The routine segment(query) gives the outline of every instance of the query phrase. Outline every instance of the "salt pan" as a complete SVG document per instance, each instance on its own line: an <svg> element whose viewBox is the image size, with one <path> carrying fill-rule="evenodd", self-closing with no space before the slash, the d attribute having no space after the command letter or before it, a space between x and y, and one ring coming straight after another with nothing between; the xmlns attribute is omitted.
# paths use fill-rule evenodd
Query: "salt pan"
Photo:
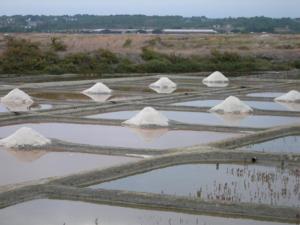
<svg viewBox="0 0 300 225"><path fill-rule="evenodd" d="M224 100L224 101L217 105L213 107L209 110L210 112L225 113L248 113L253 111L253 109L249 106L236 97L232 96L229 97Z"/></svg>
<svg viewBox="0 0 300 225"><path fill-rule="evenodd" d="M176 88L177 86L177 84L172 81L167 77L161 77L159 80L149 85L150 88Z"/></svg>
<svg viewBox="0 0 300 225"><path fill-rule="evenodd" d="M22 127L14 133L6 138L0 140L0 146L3 146L9 148L19 148L32 146L33 147L37 147L47 145L51 143L51 140L48 139L43 136L34 130L30 128L24 127Z"/></svg>
<svg viewBox="0 0 300 225"><path fill-rule="evenodd" d="M140 112L130 119L122 123L129 125L136 126L168 126L168 119L158 111L151 107L145 107L144 109L140 111Z"/></svg>
<svg viewBox="0 0 300 225"><path fill-rule="evenodd" d="M97 83L90 88L83 91L83 93L94 94L107 94L112 92L113 91L104 84L100 82Z"/></svg>
<svg viewBox="0 0 300 225"><path fill-rule="evenodd" d="M222 83L229 82L229 79L222 74L221 72L217 71L213 73L207 77L203 79L203 83L211 83L209 82L218 83Z"/></svg>
<svg viewBox="0 0 300 225"><path fill-rule="evenodd" d="M16 88L11 91L5 96L1 98L1 103L11 111L19 112L20 111L27 111L34 103L30 96L23 91L17 88Z"/></svg>
<svg viewBox="0 0 300 225"><path fill-rule="evenodd" d="M283 95L276 98L275 97L275 101L290 102L300 102L300 92L299 92L295 90L291 90L291 91Z"/></svg>
<svg viewBox="0 0 300 225"><path fill-rule="evenodd" d="M105 102L112 96L109 94L97 94L83 93L85 95L92 99L93 101L101 103Z"/></svg>
<svg viewBox="0 0 300 225"><path fill-rule="evenodd" d="M176 89L176 86L175 88L173 87L164 88L158 87L151 87L149 88L160 94L169 94L173 93Z"/></svg>

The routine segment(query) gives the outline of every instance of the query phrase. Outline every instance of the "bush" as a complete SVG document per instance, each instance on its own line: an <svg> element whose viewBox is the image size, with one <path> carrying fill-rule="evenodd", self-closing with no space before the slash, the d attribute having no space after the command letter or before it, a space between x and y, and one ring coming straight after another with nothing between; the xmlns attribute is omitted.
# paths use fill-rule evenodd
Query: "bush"
<svg viewBox="0 0 300 225"><path fill-rule="evenodd" d="M300 61L288 62L272 61L272 59L264 57L243 57L234 52L220 52L216 50L211 52L211 57L201 57L197 56L185 57L160 53L148 48L143 48L141 57L145 62L140 64L131 62L128 58L121 58L111 51L100 49L94 52L84 53L66 54L64 57L60 58L55 50L41 50L39 43L34 43L26 40L9 38L7 41L7 47L0 59L0 72L10 74L21 74L19 73L30 74L47 73L51 74L74 73L88 74L119 73L133 73L137 72L144 73L167 73L172 72L177 73L206 71L219 70L229 72L262 71L267 70L288 70L292 68L300 68Z"/></svg>
<svg viewBox="0 0 300 225"><path fill-rule="evenodd" d="M153 59L148 61L144 64L141 65L141 69L142 68L144 72L149 73L161 73L168 72L170 70L171 64L167 61L163 60Z"/></svg>
<svg viewBox="0 0 300 225"><path fill-rule="evenodd" d="M295 68L300 69L300 60L296 61L293 63Z"/></svg>
<svg viewBox="0 0 300 225"><path fill-rule="evenodd" d="M94 54L93 57L95 61L95 63L102 63L111 64L115 64L119 63L119 59L116 54L115 54L110 51L102 49L98 49Z"/></svg>
<svg viewBox="0 0 300 225"><path fill-rule="evenodd" d="M53 75L64 74L65 72L65 70L59 65L50 65L45 68L45 72L49 74L55 74Z"/></svg>
<svg viewBox="0 0 300 225"><path fill-rule="evenodd" d="M66 51L67 47L63 42L56 37L52 37L51 39L51 43L50 46L52 50L57 51Z"/></svg>
<svg viewBox="0 0 300 225"><path fill-rule="evenodd" d="M123 59L118 65L115 70L115 72L120 73L133 73L138 72L136 64L132 63L131 61L127 59Z"/></svg>
<svg viewBox="0 0 300 225"><path fill-rule="evenodd" d="M131 46L132 42L132 40L130 39L126 39L126 40L123 45L124 48L127 48Z"/></svg>
<svg viewBox="0 0 300 225"><path fill-rule="evenodd" d="M142 59L146 61L153 60L165 60L169 57L164 54L159 53L152 50L148 48L144 48L142 49L142 53L141 55Z"/></svg>
<svg viewBox="0 0 300 225"><path fill-rule="evenodd" d="M25 73L34 71L34 72L38 71L43 70L46 64L46 61L44 53L41 50L38 43L33 43L30 41L23 39L16 39L10 38L7 42L7 47L3 54L1 58L2 64L2 69L1 69L3 73Z"/></svg>

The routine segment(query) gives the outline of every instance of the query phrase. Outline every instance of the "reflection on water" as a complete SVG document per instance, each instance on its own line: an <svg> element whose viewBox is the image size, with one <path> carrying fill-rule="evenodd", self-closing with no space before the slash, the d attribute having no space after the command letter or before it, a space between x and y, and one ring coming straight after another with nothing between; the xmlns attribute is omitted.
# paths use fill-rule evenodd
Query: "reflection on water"
<svg viewBox="0 0 300 225"><path fill-rule="evenodd" d="M152 129L148 128L130 127L128 127L129 129L139 137L146 142L150 142L155 140L162 136L168 132L170 131L166 128L158 128Z"/></svg>
<svg viewBox="0 0 300 225"><path fill-rule="evenodd" d="M138 159L134 158L113 156L107 156L87 154L77 153L69 153L63 152L59 153L55 152L36 151L24 150L5 150L4 148L0 148L0 186L3 185L18 183L33 180L56 176L61 176L79 172L99 168L104 168L128 162L136 161Z"/></svg>
<svg viewBox="0 0 300 225"><path fill-rule="evenodd" d="M229 126L239 126L241 125L243 120L247 118L250 115L248 114L237 114L227 113L223 114L217 113L212 112L212 114L221 120L224 125Z"/></svg>
<svg viewBox="0 0 300 225"><path fill-rule="evenodd" d="M87 96L81 93L73 92L38 92L36 93L32 93L31 96L38 98L46 99L49 100L89 100L91 99Z"/></svg>
<svg viewBox="0 0 300 225"><path fill-rule="evenodd" d="M226 87L230 84L227 82L204 82L202 83L208 87Z"/></svg>
<svg viewBox="0 0 300 225"><path fill-rule="evenodd" d="M47 154L47 151L37 150L25 150L27 151L22 150L10 149L6 149L7 153L8 153L16 158L18 161L23 162L32 162L39 159L40 158L46 154Z"/></svg>
<svg viewBox="0 0 300 225"><path fill-rule="evenodd" d="M84 124L46 123L42 123L38 124L29 124L15 125L3 127L0 127L0 138L10 135L20 128L25 126L33 129L49 138L53 138L76 143L106 146L138 148L164 149L169 148L190 146L198 144L204 144L209 142L222 140L231 137L236 136L239 134L215 132L191 131L171 130L162 135L162 130L158 129L154 129L149 132L146 130L138 130L139 134L132 132L132 128L117 126L88 125ZM140 135L151 136L145 139L139 137Z"/></svg>
<svg viewBox="0 0 300 225"><path fill-rule="evenodd" d="M57 200L36 200L24 203L6 208L0 210L0 217L1 225L25 225L24 219L26 218L26 225L108 225L190 225L258 225L283 225L283 223L249 220L251 219L237 219L217 217L201 215L194 215L170 212L139 209L128 208L112 206L100 205L88 203Z"/></svg>
<svg viewBox="0 0 300 225"><path fill-rule="evenodd" d="M269 167L257 165L230 165L197 164L193 165L185 165L177 166L156 170L146 173L125 178L93 186L93 188L100 188L146 192L188 196L194 198L199 198L203 200L211 200L223 202L231 202L235 203L242 202L286 206L300 207L300 167L291 169L282 169L274 167Z"/></svg>
<svg viewBox="0 0 300 225"><path fill-rule="evenodd" d="M170 111L159 111L162 113L169 119L184 123L193 124L213 125L228 126L236 126L235 124L231 124L229 119L229 122L212 113L196 112L171 111ZM244 127L257 127L261 128L277 126L298 123L300 123L300 118L298 117L271 116L265 116L249 115L241 120L239 126ZM134 116L139 111L118 111L120 112L115 112L99 114L87 116L87 118L91 118L98 119L96 118L107 119L117 119L126 120ZM230 118L233 120L235 118Z"/></svg>
<svg viewBox="0 0 300 225"><path fill-rule="evenodd" d="M262 92L260 93L253 93L247 94L247 96L254 97L264 97L275 98L280 96L286 93L282 92Z"/></svg>
<svg viewBox="0 0 300 225"><path fill-rule="evenodd" d="M283 137L275 139L260 143L258 143L242 147L243 150L256 151L271 152L290 153L288 152L296 153L300 153L300 136L298 135L294 135L296 136L291 136Z"/></svg>
<svg viewBox="0 0 300 225"><path fill-rule="evenodd" d="M244 102L251 107L256 109L282 111L289 111L292 110L276 102L258 101L242 101ZM173 105L184 106L203 107L213 107L216 105L221 103L223 101L221 100L196 100L194 101L182 102L173 104Z"/></svg>
<svg viewBox="0 0 300 225"><path fill-rule="evenodd" d="M291 111L300 111L300 103L284 102L276 101L276 103L281 105L287 109Z"/></svg>
<svg viewBox="0 0 300 225"><path fill-rule="evenodd" d="M145 84L143 82L142 84L138 84L134 86L113 86L112 84L112 88L117 91L127 92L131 93L129 92L152 93L154 92L152 91L157 91L151 88L145 88ZM193 91L193 89L187 88L175 88L174 90L170 89L163 90L165 89L163 88L161 89L156 89L159 91L166 92L173 91L170 93L177 92L175 93L189 92Z"/></svg>

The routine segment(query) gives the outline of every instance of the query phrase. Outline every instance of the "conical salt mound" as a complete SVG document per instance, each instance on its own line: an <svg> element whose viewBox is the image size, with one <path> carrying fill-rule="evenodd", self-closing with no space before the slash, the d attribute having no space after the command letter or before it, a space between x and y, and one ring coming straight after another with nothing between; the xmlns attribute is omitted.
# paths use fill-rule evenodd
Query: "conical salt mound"
<svg viewBox="0 0 300 225"><path fill-rule="evenodd" d="M283 95L276 98L275 97L275 101L290 102L300 102L300 92L299 92L295 90L291 90L291 91Z"/></svg>
<svg viewBox="0 0 300 225"><path fill-rule="evenodd" d="M164 88L156 87L151 87L149 88L153 90L157 93L162 94L169 94L173 93L176 89L176 86L175 88L173 87Z"/></svg>
<svg viewBox="0 0 300 225"><path fill-rule="evenodd" d="M83 93L96 94L105 94L110 93L113 91L104 84L100 82L99 82L97 83L90 88L83 91Z"/></svg>
<svg viewBox="0 0 300 225"><path fill-rule="evenodd" d="M177 86L177 84L172 81L167 77L161 77L159 80L149 85L150 88L176 88Z"/></svg>
<svg viewBox="0 0 300 225"><path fill-rule="evenodd" d="M107 101L111 96L111 94L97 94L83 93L83 94L87 96L91 99L96 102L102 103Z"/></svg>
<svg viewBox="0 0 300 225"><path fill-rule="evenodd" d="M211 82L216 83L229 82L229 79L222 74L221 72L217 71L213 73L207 77L203 79L203 83L209 83Z"/></svg>
<svg viewBox="0 0 300 225"><path fill-rule="evenodd" d="M1 98L1 103L4 105L17 105L15 106L21 105L25 105L29 106L33 104L34 102L28 94L27 94L23 91L17 88L15 88L6 95L5 96Z"/></svg>
<svg viewBox="0 0 300 225"><path fill-rule="evenodd" d="M144 109L140 111L140 112L130 119L122 123L129 125L136 126L168 126L168 119L158 111L151 107L145 107Z"/></svg>
<svg viewBox="0 0 300 225"><path fill-rule="evenodd" d="M211 112L224 113L248 113L253 111L253 109L249 106L236 97L232 96L229 97L224 100L224 101L210 109L209 111Z"/></svg>
<svg viewBox="0 0 300 225"><path fill-rule="evenodd" d="M8 137L1 140L0 141L0 146L3 146L9 148L14 148L31 147L29 146L36 147L43 146L51 143L51 141L32 129L26 127L22 127L14 133Z"/></svg>

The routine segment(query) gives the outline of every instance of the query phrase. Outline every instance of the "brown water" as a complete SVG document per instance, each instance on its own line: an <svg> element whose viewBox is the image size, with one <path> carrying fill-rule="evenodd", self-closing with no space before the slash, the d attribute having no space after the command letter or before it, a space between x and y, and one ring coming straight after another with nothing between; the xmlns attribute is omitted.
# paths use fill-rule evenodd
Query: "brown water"
<svg viewBox="0 0 300 225"><path fill-rule="evenodd" d="M132 97L126 95L114 94L83 94L79 92L54 92L48 91L50 92L42 92L32 93L31 95L34 97L48 100L67 101L91 101L100 102L113 101L126 100L132 98Z"/></svg>
<svg viewBox="0 0 300 225"><path fill-rule="evenodd" d="M38 98L50 100L89 100L91 99L87 96L83 94L75 92L52 92L48 91L50 92L42 92L32 93L31 96Z"/></svg>
<svg viewBox="0 0 300 225"><path fill-rule="evenodd" d="M249 165L225 164L194 164L190 165L183 165L165 168L101 184L93 186L91 188L100 188L144 192L148 192L184 196L188 196L192 198L197 198L208 201L212 200L221 202L236 203L242 202L249 203L266 204L270 205L300 207L300 167L289 169L285 169L274 167L270 167L253 164Z"/></svg>
<svg viewBox="0 0 300 225"><path fill-rule="evenodd" d="M104 146L139 148L164 149L169 148L190 146L198 144L205 144L210 142L222 140L230 137L237 136L237 134L216 132L194 131L169 130L165 128L161 129L143 129L115 126L90 125L82 124L47 123L25 124L0 127L0 139L13 133L18 129L22 127L29 127L37 131L48 138L54 138L70 142L77 143Z"/></svg>
<svg viewBox="0 0 300 225"><path fill-rule="evenodd" d="M258 221L247 219L238 219L217 217L201 215L194 215L170 212L128 208L114 206L100 205L88 203L59 200L36 200L24 203L23 203L0 210L0 217L1 225L85 225L180 225L258 225L282 225L285 223L281 223L262 221Z"/></svg>
<svg viewBox="0 0 300 225"><path fill-rule="evenodd" d="M141 92L152 93L154 92L150 87L149 89L148 85L144 86L146 85L141 85L139 86L118 86L113 88L114 90L128 92ZM192 89L184 88L177 88L177 89L173 91L176 92L187 92L192 91Z"/></svg>
<svg viewBox="0 0 300 225"><path fill-rule="evenodd" d="M0 186L10 184L19 183L27 181L56 176L63 176L79 172L100 168L105 168L129 162L137 161L138 159L134 158L114 156L108 156L88 154L78 153L68 153L64 152L60 153L55 152L20 150L7 150L0 147Z"/></svg>
<svg viewBox="0 0 300 225"><path fill-rule="evenodd" d="M254 127L263 128L291 124L300 123L300 117L269 116L245 115L219 114L215 113L195 112L171 111L159 111L163 114L169 119L184 123L191 124L215 125L226 126ZM116 112L99 114L87 116L87 118L91 118L98 119L96 118L107 119L117 119L126 120L130 118L135 115L139 111L119 111L121 112Z"/></svg>

